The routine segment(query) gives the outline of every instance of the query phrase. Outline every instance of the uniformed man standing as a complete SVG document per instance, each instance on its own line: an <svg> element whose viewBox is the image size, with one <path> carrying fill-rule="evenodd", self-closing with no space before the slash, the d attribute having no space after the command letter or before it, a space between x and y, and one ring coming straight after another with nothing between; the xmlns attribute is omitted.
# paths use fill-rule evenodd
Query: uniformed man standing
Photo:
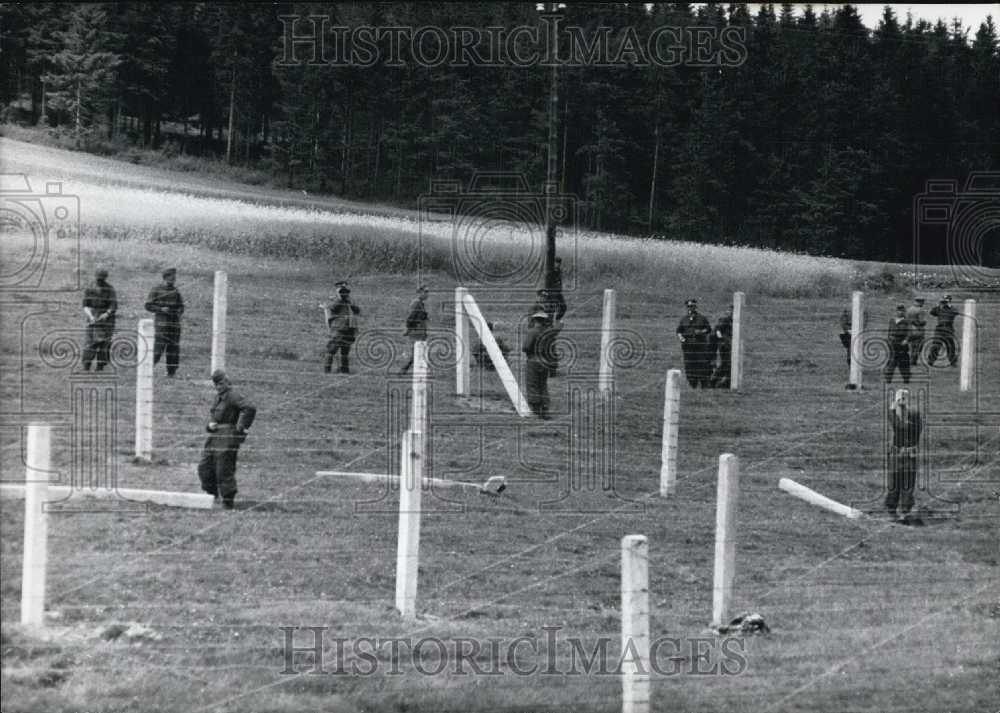
<svg viewBox="0 0 1000 713"><path fill-rule="evenodd" d="M719 320L714 331L718 351L719 363L712 377L712 385L717 388L726 388L730 387L732 355L733 307L729 306L724 314Z"/></svg>
<svg viewBox="0 0 1000 713"><path fill-rule="evenodd" d="M108 271L102 268L96 271L94 284L86 289L83 298L83 310L87 319L84 350L82 356L82 365L84 370L89 371L92 362L96 359L96 371L102 371L110 359L110 346L115 328L117 305L116 291L107 281Z"/></svg>
<svg viewBox="0 0 1000 713"><path fill-rule="evenodd" d="M554 333L551 327L551 320L546 312L539 311L531 315L529 326L522 349L526 357L526 372L525 376L526 388L526 400L533 413L543 420L548 420L549 400L547 384L550 372Z"/></svg>
<svg viewBox="0 0 1000 713"><path fill-rule="evenodd" d="M847 354L847 362L850 367L851 359L852 323L852 318L849 310L844 309L840 317L840 323L841 331L839 337L842 345L845 349Z"/></svg>
<svg viewBox="0 0 1000 713"><path fill-rule="evenodd" d="M886 383L891 383L896 369L898 369L903 379L903 384L908 384L910 377L910 324L905 315L906 309L905 305L897 304L896 314L890 321L888 329L888 340L890 349L889 358L884 370L884 376Z"/></svg>
<svg viewBox="0 0 1000 713"><path fill-rule="evenodd" d="M951 367L957 367L957 361L954 322L959 313L951 305L951 295L946 295L940 302L938 306L931 309L929 314L937 318L937 322L930 351L928 355L928 366L934 367L942 346L946 349L948 359Z"/></svg>
<svg viewBox="0 0 1000 713"><path fill-rule="evenodd" d="M198 466L198 474L203 491L215 496L225 509L233 509L235 497L238 491L235 474L238 449L245 440L256 415L256 408L249 401L233 390L225 372L217 369L211 376L217 393L206 428L209 434L204 446L201 460Z"/></svg>
<svg viewBox="0 0 1000 713"><path fill-rule="evenodd" d="M677 328L677 335L681 344L684 362L685 374L690 385L694 388L700 387L709 388L709 376L707 369L709 340L712 330L708 319L697 311L697 299L688 299L685 304L687 309L687 315L682 318Z"/></svg>
<svg viewBox="0 0 1000 713"><path fill-rule="evenodd" d="M558 298L552 290L546 288L537 290L537 299L528 315L544 312L548 317L550 331L557 333L563 328L560 320L566 311L566 307L560 291ZM549 378L557 376L559 364L558 355L553 347L548 355L549 373ZM550 341L554 339L554 334L550 336ZM559 279L561 285L561 275Z"/></svg>
<svg viewBox="0 0 1000 713"><path fill-rule="evenodd" d="M906 313L906 317L910 324L911 329L910 340L910 362L911 366L919 366L920 362L920 353L925 339L926 321L926 313L924 307L925 298L920 297L914 298L914 304L907 309Z"/></svg>
<svg viewBox="0 0 1000 713"><path fill-rule="evenodd" d="M326 305L320 305L324 312L325 321L330 332L330 338L327 344L327 352L324 369L325 373L330 373L335 355L339 352L340 356L340 362L338 373L349 374L349 354L351 346L356 341L357 327L356 316L360 314L360 308L352 303L350 297L350 289L346 282L336 282L337 298Z"/></svg>
<svg viewBox="0 0 1000 713"><path fill-rule="evenodd" d="M174 377L179 365L179 348L181 333L181 317L184 311L184 302L175 284L177 269L169 268L162 272L163 283L151 290L145 304L145 309L154 314L155 336L154 340L153 363L157 364L163 355L166 354L166 368L168 377Z"/></svg>
<svg viewBox="0 0 1000 713"><path fill-rule="evenodd" d="M917 448L922 428L922 421L919 413L909 409L909 391L901 388L895 395L893 408L890 413L889 418L894 441L889 448L888 458L889 470L885 504L890 517L897 518L897 505L900 511L898 521L903 524L909 524L908 516L913 507L917 470Z"/></svg>
<svg viewBox="0 0 1000 713"><path fill-rule="evenodd" d="M546 284L550 299L554 307L553 313L550 318L555 322L560 322L567 311L567 306L563 294L562 267L561 269L562 259L557 256L554 260L553 270L547 276Z"/></svg>
<svg viewBox="0 0 1000 713"><path fill-rule="evenodd" d="M427 285L422 285L418 288L416 298L410 303L408 315L405 324L404 336L408 336L412 343L420 341L426 341L429 317L425 303L429 292ZM400 376L404 374L413 366L413 350L411 345L408 361L399 372Z"/></svg>

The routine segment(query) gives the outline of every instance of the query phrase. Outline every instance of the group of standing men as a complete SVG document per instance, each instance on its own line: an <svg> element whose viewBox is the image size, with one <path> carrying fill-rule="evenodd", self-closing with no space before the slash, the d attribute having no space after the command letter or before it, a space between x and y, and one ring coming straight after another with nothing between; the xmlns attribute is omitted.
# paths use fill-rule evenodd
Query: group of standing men
<svg viewBox="0 0 1000 713"><path fill-rule="evenodd" d="M685 375L692 388L729 388L731 381L732 338L733 326L733 309L730 305L713 330L707 317L699 313L697 300L692 298L685 302L687 313L681 320L676 331L682 350Z"/></svg>
<svg viewBox="0 0 1000 713"><path fill-rule="evenodd" d="M911 367L920 365L926 342L927 315L924 298L918 296L910 307L901 303L896 306L896 313L890 320L887 332L889 356L883 375L886 382L891 383L897 369L906 385L910 381ZM942 298L937 306L930 309L929 314L937 319L933 336L926 352L926 366L935 366L943 348L951 367L957 366L957 352L954 322L959 313L952 305L952 297L948 294ZM845 309L840 318L841 329L840 340L847 353L847 360L850 365L852 333L851 316ZM867 322L867 312L864 316L865 326Z"/></svg>

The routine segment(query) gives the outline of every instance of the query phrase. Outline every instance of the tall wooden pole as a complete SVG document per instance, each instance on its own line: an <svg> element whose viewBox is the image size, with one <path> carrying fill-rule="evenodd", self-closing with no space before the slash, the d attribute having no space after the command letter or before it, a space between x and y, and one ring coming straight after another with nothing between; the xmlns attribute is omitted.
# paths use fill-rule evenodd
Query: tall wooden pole
<svg viewBox="0 0 1000 713"><path fill-rule="evenodd" d="M556 252L556 226L554 216L554 192L557 186L558 95L557 46L557 24L553 22L552 53L552 68L548 118L548 149L546 195L546 242L545 285L550 286L549 280L554 270ZM555 3L550 2L545 4L548 14L555 14Z"/></svg>

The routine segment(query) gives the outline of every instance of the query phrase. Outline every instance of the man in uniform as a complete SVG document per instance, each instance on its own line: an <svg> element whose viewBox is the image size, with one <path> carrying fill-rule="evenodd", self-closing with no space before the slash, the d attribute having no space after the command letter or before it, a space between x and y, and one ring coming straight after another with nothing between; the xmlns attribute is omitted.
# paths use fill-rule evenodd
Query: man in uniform
<svg viewBox="0 0 1000 713"><path fill-rule="evenodd" d="M914 298L914 304L906 310L906 315L907 319L910 323L911 328L910 341L910 362L911 366L919 366L920 360L920 353L925 339L926 321L926 313L924 307L925 298L920 297Z"/></svg>
<svg viewBox="0 0 1000 713"><path fill-rule="evenodd" d="M153 364L157 364L163 355L166 354L166 367L168 377L174 377L179 364L179 348L181 333L181 317L184 311L184 302L175 284L177 269L169 268L162 272L163 283L151 290L145 304L145 309L154 314L155 333L153 355Z"/></svg>
<svg viewBox="0 0 1000 713"><path fill-rule="evenodd" d="M951 367L957 366L957 361L954 322L959 313L951 305L951 295L946 295L940 302L938 306L931 309L929 314L937 318L937 322L930 351L928 355L928 366L934 367L942 346L946 349L948 359Z"/></svg>
<svg viewBox="0 0 1000 713"><path fill-rule="evenodd" d="M917 468L917 448L922 428L922 422L919 412L909 410L909 391L901 388L895 395L893 407L889 415L890 425L893 435L893 441L888 454L889 470L888 485L885 504L890 517L897 518L897 505L900 510L898 521L902 524L909 524L908 516L913 507Z"/></svg>
<svg viewBox="0 0 1000 713"><path fill-rule="evenodd" d="M256 407L233 390L224 370L216 370L211 377L217 393L206 428L209 434L204 446L201 460L198 466L198 474L203 491L215 496L225 509L233 509L235 497L238 491L235 474L238 449L245 440L256 414Z"/></svg>
<svg viewBox="0 0 1000 713"><path fill-rule="evenodd" d="M531 310L530 315L543 311L549 318L549 330L558 333L563 328L560 320L566 310L565 302L562 298L561 292L557 295L553 290L546 288L537 290L537 299ZM548 355L549 371L548 377L553 377L557 375L559 363L558 356L553 346ZM554 334L550 336L550 343L554 338ZM561 285L561 275L559 279Z"/></svg>
<svg viewBox="0 0 1000 713"><path fill-rule="evenodd" d="M840 323L841 331L839 337L842 345L845 349L847 354L847 362L850 367L851 359L852 323L852 318L849 310L844 309L840 317Z"/></svg>
<svg viewBox="0 0 1000 713"><path fill-rule="evenodd" d="M404 336L408 336L412 343L420 341L426 341L429 316L425 304L429 291L426 285L422 285L418 288L416 298L410 303L408 315L405 324ZM411 347L408 361L399 372L400 375L406 374L413 364L413 351Z"/></svg>
<svg viewBox="0 0 1000 713"><path fill-rule="evenodd" d="M726 388L730 387L731 367L733 319L733 307L729 306L716 325L714 332L718 351L719 363L712 377L712 385L717 388Z"/></svg>
<svg viewBox="0 0 1000 713"><path fill-rule="evenodd" d="M898 304L896 308L896 314L890 321L888 329L888 339L890 350L889 359L884 370L884 376L886 383L891 383L897 367L903 379L903 384L908 384L910 377L910 324L905 315L906 309L905 304Z"/></svg>
<svg viewBox="0 0 1000 713"><path fill-rule="evenodd" d="M115 327L117 300L115 289L107 282L108 271L102 268L96 271L94 284L86 289L83 298L83 310L87 319L85 341L82 359L83 370L89 371L92 362L96 359L96 371L102 371L110 359L110 346Z"/></svg>
<svg viewBox="0 0 1000 713"><path fill-rule="evenodd" d="M567 311L567 306L563 295L562 270L561 266L562 262L562 258L556 257L554 260L553 270L549 273L546 282L549 296L554 308L554 313L550 316L554 322L560 322Z"/></svg>
<svg viewBox="0 0 1000 713"><path fill-rule="evenodd" d="M541 419L548 420L549 398L547 384L551 366L552 341L555 333L552 329L550 318L546 312L539 311L531 315L529 326L522 349L526 356L526 399L532 411Z"/></svg>
<svg viewBox="0 0 1000 713"><path fill-rule="evenodd" d="M330 338L327 344L327 352L324 369L325 373L330 373L335 355L339 352L340 356L340 362L338 373L349 374L349 355L350 349L356 338L357 325L355 316L361 313L359 307L352 303L350 297L350 290L346 282L336 282L337 296L330 304L320 305L324 312L326 325L330 331Z"/></svg>
<svg viewBox="0 0 1000 713"><path fill-rule="evenodd" d="M685 375L692 388L697 388L700 384L704 389L709 387L709 375L707 371L709 339L712 331L708 319L697 311L697 299L690 299L686 301L687 315L681 319L676 331L681 344L684 362Z"/></svg>

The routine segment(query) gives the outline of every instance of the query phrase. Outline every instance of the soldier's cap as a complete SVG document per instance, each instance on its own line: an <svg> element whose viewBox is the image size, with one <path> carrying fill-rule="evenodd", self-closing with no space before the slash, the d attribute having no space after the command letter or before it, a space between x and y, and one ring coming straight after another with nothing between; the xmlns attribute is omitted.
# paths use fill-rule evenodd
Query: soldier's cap
<svg viewBox="0 0 1000 713"><path fill-rule="evenodd" d="M334 284L338 293L349 293L350 289L346 281L340 281Z"/></svg>
<svg viewBox="0 0 1000 713"><path fill-rule="evenodd" d="M690 299L686 300L685 305L686 307L690 307L697 306L697 299L691 298L693 299Z"/></svg>
<svg viewBox="0 0 1000 713"><path fill-rule="evenodd" d="M165 269L162 273L162 277L175 276L177 273L177 269L172 267Z"/></svg>
<svg viewBox="0 0 1000 713"><path fill-rule="evenodd" d="M227 375L225 371L221 369L217 369L212 373L211 378L214 384L218 384L227 379Z"/></svg>
<svg viewBox="0 0 1000 713"><path fill-rule="evenodd" d="M898 303L895 310L905 312L906 306L902 303Z"/></svg>
<svg viewBox="0 0 1000 713"><path fill-rule="evenodd" d="M96 269L95 276L98 280L99 279L107 278L109 274L107 270L103 268Z"/></svg>
<svg viewBox="0 0 1000 713"><path fill-rule="evenodd" d="M950 295L945 295L942 301L950 303L952 300L952 296Z"/></svg>
<svg viewBox="0 0 1000 713"><path fill-rule="evenodd" d="M425 283L418 285L417 292L425 291L429 291L429 286Z"/></svg>
<svg viewBox="0 0 1000 713"><path fill-rule="evenodd" d="M915 300L915 302L919 303L923 303L925 302L925 298L921 297L916 297Z"/></svg>
<svg viewBox="0 0 1000 713"><path fill-rule="evenodd" d="M539 319L547 321L549 320L549 315L543 311L539 311L531 315L531 319Z"/></svg>
<svg viewBox="0 0 1000 713"><path fill-rule="evenodd" d="M561 264L562 260L562 258L557 256L557 257L554 258L554 263L559 264Z"/></svg>

